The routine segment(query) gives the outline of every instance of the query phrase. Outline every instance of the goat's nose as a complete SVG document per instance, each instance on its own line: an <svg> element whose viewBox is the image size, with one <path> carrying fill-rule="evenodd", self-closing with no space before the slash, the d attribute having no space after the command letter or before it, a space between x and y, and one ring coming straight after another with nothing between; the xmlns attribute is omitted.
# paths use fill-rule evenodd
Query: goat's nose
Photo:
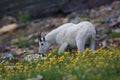
<svg viewBox="0 0 120 80"><path fill-rule="evenodd" d="M37 53L42 57L44 57L44 54L40 53Z"/></svg>

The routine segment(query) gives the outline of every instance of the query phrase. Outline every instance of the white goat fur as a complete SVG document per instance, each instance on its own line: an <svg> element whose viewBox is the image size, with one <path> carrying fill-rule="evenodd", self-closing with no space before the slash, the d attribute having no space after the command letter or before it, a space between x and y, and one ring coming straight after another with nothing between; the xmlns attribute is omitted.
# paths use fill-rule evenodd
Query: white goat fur
<svg viewBox="0 0 120 80"><path fill-rule="evenodd" d="M43 53L51 46L55 44L58 44L60 46L59 51L59 53L63 52L68 46L72 48L78 47L76 48L79 50L81 51L79 52L83 52L85 47L86 42L89 41L90 41L90 49L93 50L95 49L95 39L96 33L95 28L91 23L87 21L84 21L77 24L69 23L64 24L48 33L45 37L46 42L48 43L48 47L46 49L42 50L41 47L40 47L39 48L39 53ZM41 46L40 43L42 42L39 42L39 47L40 46Z"/></svg>

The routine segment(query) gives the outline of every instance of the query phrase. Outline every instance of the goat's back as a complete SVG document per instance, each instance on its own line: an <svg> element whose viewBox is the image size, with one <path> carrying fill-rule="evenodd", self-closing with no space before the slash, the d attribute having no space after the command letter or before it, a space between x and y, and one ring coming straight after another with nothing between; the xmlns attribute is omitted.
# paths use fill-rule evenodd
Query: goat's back
<svg viewBox="0 0 120 80"><path fill-rule="evenodd" d="M76 37L83 38L88 36L93 35L93 38L95 34L96 34L94 26L89 22L87 21L82 21L84 22L80 22L79 24L73 24L72 22L72 25L59 27L57 30L58 30L58 32L56 36L56 42L61 45L62 43L67 42L69 42L67 43L73 46L73 47L76 46Z"/></svg>

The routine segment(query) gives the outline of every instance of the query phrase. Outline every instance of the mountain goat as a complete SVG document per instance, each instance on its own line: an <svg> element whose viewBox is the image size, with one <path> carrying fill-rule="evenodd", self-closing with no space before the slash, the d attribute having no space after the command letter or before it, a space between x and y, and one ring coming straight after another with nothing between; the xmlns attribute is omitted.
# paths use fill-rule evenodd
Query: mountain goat
<svg viewBox="0 0 120 80"><path fill-rule="evenodd" d="M91 23L87 21L84 21L77 24L69 23L64 24L48 33L47 35L42 37L40 33L39 36L39 52L40 54L44 54L49 48L51 46L55 44L59 45L60 47L58 51L58 53L60 53L66 50L68 46L72 48L77 48L77 49L81 51L79 52L83 52L85 47L86 42L88 42L89 40L90 45L90 49L93 50L95 49L95 39L96 33L95 28Z"/></svg>

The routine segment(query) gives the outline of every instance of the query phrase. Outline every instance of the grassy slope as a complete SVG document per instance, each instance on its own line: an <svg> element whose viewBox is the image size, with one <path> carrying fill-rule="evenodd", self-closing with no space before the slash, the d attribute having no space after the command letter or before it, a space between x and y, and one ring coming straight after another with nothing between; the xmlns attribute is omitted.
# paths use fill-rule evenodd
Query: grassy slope
<svg viewBox="0 0 120 80"><path fill-rule="evenodd" d="M37 76L35 75L42 75L44 79L45 80L119 80L120 78L120 50L118 49L102 49L102 48L93 52L88 49L82 54L79 53L79 51L75 54L69 54L69 52L64 52L63 54L59 55L57 55L57 51L50 52L50 53L45 55L46 58L44 59L36 59L30 62L24 61L19 61L15 63L9 62L0 63L0 80L24 80L28 78L32 78Z"/></svg>

